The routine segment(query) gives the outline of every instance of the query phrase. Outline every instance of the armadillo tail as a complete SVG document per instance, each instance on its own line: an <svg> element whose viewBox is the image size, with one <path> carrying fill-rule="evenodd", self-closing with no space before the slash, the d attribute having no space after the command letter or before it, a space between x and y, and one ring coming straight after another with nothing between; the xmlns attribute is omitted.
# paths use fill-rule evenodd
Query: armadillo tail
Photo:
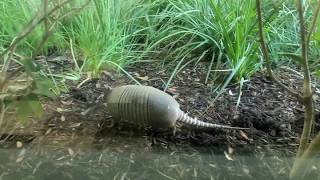
<svg viewBox="0 0 320 180"><path fill-rule="evenodd" d="M228 129L236 129L240 130L249 129L249 128L236 127L232 127L232 126L216 124L204 122L199 120L196 118L192 118L182 111L181 111L180 115L177 121L179 121L185 124L198 127L201 128L211 128Z"/></svg>

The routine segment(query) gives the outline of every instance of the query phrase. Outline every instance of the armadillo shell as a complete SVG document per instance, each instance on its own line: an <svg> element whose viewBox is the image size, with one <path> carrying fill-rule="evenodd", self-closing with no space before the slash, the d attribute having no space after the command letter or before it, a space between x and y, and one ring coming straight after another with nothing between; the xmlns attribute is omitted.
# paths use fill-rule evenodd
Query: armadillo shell
<svg viewBox="0 0 320 180"><path fill-rule="evenodd" d="M108 109L111 115L116 118L129 120L139 125L146 126L150 126L162 128L174 127L177 120L179 116L181 111L178 104L173 97L162 91L158 89L149 86L135 85L127 85L123 86L120 86L113 89L111 91L106 97L106 101Z"/></svg>

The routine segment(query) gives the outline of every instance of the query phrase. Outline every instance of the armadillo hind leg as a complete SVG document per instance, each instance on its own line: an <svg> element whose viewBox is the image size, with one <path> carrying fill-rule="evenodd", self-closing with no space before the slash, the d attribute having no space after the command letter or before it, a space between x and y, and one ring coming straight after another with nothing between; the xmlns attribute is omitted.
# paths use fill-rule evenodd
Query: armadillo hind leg
<svg viewBox="0 0 320 180"><path fill-rule="evenodd" d="M238 127L234 127L226 125L222 125L218 124L204 122L199 120L196 118L192 118L182 111L181 111L180 115L177 121L181 122L187 125L194 126L200 128L210 128L227 129L234 129L241 130L250 129L248 128Z"/></svg>

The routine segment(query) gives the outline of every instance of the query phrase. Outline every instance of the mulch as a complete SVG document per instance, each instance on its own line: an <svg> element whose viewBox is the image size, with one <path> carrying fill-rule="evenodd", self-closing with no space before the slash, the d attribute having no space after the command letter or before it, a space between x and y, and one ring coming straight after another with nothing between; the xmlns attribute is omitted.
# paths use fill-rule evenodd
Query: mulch
<svg viewBox="0 0 320 180"><path fill-rule="evenodd" d="M137 146L152 149L166 149L170 150L209 147L213 147L219 151L228 147L236 148L239 152L250 153L257 151L276 150L284 150L289 154L293 154L298 147L299 137L303 123L303 107L298 101L275 84L262 72L257 73L246 82L240 90L236 84L228 86L222 94L214 101L215 95L212 91L211 86L213 82L204 83L207 65L205 61L196 67L189 66L175 76L169 87L167 93L175 97L181 106L181 109L191 116L207 122L250 128L249 130L201 129L197 129L179 124L177 132L174 136L170 133L154 133L148 129L142 129L122 121L116 126L109 126L113 120L103 102L105 88L135 83L128 76L120 72L104 71L99 78L85 80L80 83L70 83L70 91L61 95L55 102L45 103L47 115L42 128L43 133L32 142L39 145L60 148L65 146L88 147L92 146L102 148L112 144L116 147L118 142L128 147ZM152 86L163 90L172 72L160 69L156 64L148 63L142 63L126 68L127 72L135 78L142 84ZM294 88L298 88L302 79L282 69L278 74L284 83ZM313 132L318 132L320 128L318 114ZM127 140L114 142L116 137L120 137ZM238 106L239 96L241 91L240 102Z"/></svg>
<svg viewBox="0 0 320 180"><path fill-rule="evenodd" d="M80 82L69 81L65 82L70 91L61 94L58 98L53 100L41 99L45 112L42 120L31 120L12 131L0 135L0 149L4 155L0 157L4 163L0 166L0 170L4 172L1 176L18 179L28 173L28 178L32 179L36 177L54 179L61 176L65 179L93 178L102 179L113 177L117 179L121 172L123 177L129 176L135 179L148 179L152 178L165 179L187 179L193 177L232 179L256 179L256 177L274 179L286 179L295 153L298 147L299 137L303 124L303 106L295 99L270 80L262 71L257 73L245 82L241 88L236 84L231 84L216 98L217 93L211 90L215 82L211 81L205 83L207 62L201 62L196 67L189 65L175 76L167 91L171 95L179 102L181 109L192 117L196 117L200 120L213 123L250 128L249 130L199 129L179 124L175 136L170 132L154 132L147 128L141 128L126 121L119 121L116 126L103 101L106 88L135 83L128 76L120 72L111 71L104 71L99 78L83 78ZM142 84L152 86L163 90L172 73L170 69L165 70L155 63L140 63L125 69L128 73ZM302 81L300 77L285 69L279 69L276 73L284 84L296 89L301 85ZM315 96L316 116L313 132L319 132L320 128L319 97L319 87ZM65 57L55 57L64 61L60 64L49 63L51 70L58 73L62 68L67 68L70 63ZM313 167L314 177L318 177L318 167Z"/></svg>

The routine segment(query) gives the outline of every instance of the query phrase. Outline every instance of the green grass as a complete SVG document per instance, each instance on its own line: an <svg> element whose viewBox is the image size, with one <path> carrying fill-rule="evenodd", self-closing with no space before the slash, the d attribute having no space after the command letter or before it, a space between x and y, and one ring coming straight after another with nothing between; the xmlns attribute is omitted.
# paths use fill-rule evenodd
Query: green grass
<svg viewBox="0 0 320 180"><path fill-rule="evenodd" d="M175 75L185 67L189 65L197 66L200 61L207 61L208 65L205 83L220 81L218 88L222 88L232 82L242 84L261 67L261 60L257 39L255 7L254 0L243 1L239 0L126 0L120 1L112 0L94 0L80 12L64 19L59 23L43 50L44 53L51 49L57 49L63 52L72 50L73 54L74 68L65 74L67 79L79 80L83 72L88 72L97 77L102 70L113 67L122 71L130 64L142 61L162 60L162 68L171 68L172 73L165 84L167 89ZM266 27L268 45L274 64L290 63L287 57L282 55L288 52L293 53L299 53L298 43L299 43L297 20L294 4L290 1L286 1L282 4L278 3L278 12L269 19L267 19L274 5L270 2L264 4L264 15L267 20ZM39 4L40 0L2 0L0 4L0 47L4 48L9 44L16 34L33 15ZM18 52L24 54L30 53L40 39L43 27L39 26L19 47ZM311 66L315 72L319 72L319 34L311 44L310 57L312 62ZM155 57L151 54L157 50L168 56ZM79 5L86 0L74 0L73 5ZM311 15L311 10L309 6L307 13ZM55 75L60 77L65 75Z"/></svg>
<svg viewBox="0 0 320 180"><path fill-rule="evenodd" d="M170 1L166 10L160 15L154 17L160 19L168 19L157 32L158 36L150 45L148 50L157 49L160 45L167 44L166 48L169 49L169 53L173 58L167 64L176 66L172 74L176 74L188 64L192 63L196 63L202 60L211 62L208 69L207 81L211 76L216 77L219 75L232 75L232 78L238 82L249 77L260 67L260 61L257 55L258 45L256 41L255 14L255 10L254 1L244 1L234 0L230 1L202 0L197 1L187 0ZM222 57L218 58L220 53Z"/></svg>
<svg viewBox="0 0 320 180"><path fill-rule="evenodd" d="M286 65L299 64L299 62L291 56L288 56L288 54L301 54L300 43L299 25L298 16L295 7L293 3L287 2L287 3L280 4L279 9L272 21L268 22L266 29L267 35L268 45L273 63L279 65ZM320 68L320 58L319 43L320 38L317 39L317 35L319 33L320 24L318 20L318 27L315 33L311 38L310 46L308 55L310 63L310 67L313 73L316 73ZM305 6L306 12L305 10L306 21L310 27L311 21L312 12L314 9L316 4L313 4Z"/></svg>
<svg viewBox="0 0 320 180"><path fill-rule="evenodd" d="M134 58L135 48L136 45L134 38L132 38L137 31L133 25L134 20L133 17L141 12L136 12L135 8L140 6L140 0L126 0L122 1L106 0L102 1L98 0L93 0L93 2L83 11L72 19L69 19L69 24L64 24L64 30L68 39L71 39L74 43L77 50L77 54L81 54L82 58L84 61L85 70L92 72L93 76L97 76L101 70L111 65L109 61L116 63L121 66L123 66Z"/></svg>

